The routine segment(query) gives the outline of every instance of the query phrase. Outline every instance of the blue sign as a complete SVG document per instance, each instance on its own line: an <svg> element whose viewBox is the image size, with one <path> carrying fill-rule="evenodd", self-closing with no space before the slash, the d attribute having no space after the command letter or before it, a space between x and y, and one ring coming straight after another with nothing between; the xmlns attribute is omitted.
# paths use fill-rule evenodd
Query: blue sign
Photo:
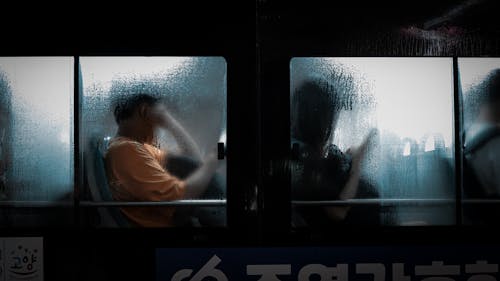
<svg viewBox="0 0 500 281"><path fill-rule="evenodd" d="M230 280L239 281L328 281L332 280L345 281L351 280L362 281L453 281L457 280L476 281L497 281L499 276L500 250L499 246L389 246L347 247L262 248L159 248L156 252L156 281L207 281L211 280L224 281Z"/></svg>

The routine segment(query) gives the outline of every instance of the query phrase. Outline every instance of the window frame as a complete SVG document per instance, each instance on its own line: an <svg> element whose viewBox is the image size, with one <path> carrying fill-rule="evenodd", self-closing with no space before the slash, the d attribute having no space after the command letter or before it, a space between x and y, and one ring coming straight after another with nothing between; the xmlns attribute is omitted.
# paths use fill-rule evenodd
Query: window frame
<svg viewBox="0 0 500 281"><path fill-rule="evenodd" d="M81 225L81 210L104 207L111 208L122 206L138 207L149 206L184 206L188 205L207 206L226 206L228 213L230 212L229 203L232 199L214 200L183 200L159 202L124 202L90 201L80 200L80 193L84 181L82 172L83 162L82 151L80 147L82 134L80 134L81 126L81 85L80 56L76 54L73 58L74 68L73 126L74 148L74 202L26 201L0 201L0 209L19 208L70 208L74 210L75 224ZM464 199L462 195L463 189L463 141L460 133L463 127L463 99L458 67L458 59L464 56L450 56L453 60L453 91L455 158L455 164L456 208L456 222L453 226L463 226L462 219L462 210L463 204L500 204L500 199ZM261 175L258 179L259 183L259 190L264 185L268 184L269 176L274 179L283 175L272 174L272 170L276 162L272 161L262 165ZM334 205L379 204L384 200L374 200L359 199L355 200L341 200L323 201L322 204ZM451 204L446 200L422 199L408 200L402 198L397 200L410 204ZM305 205L315 205L320 204L300 201L295 201L288 200L288 205L296 204ZM261 211L266 200L259 194L257 210ZM226 61L229 70L231 68L226 57L222 56ZM289 61L298 56L289 56ZM387 203L396 203L396 201L383 201ZM228 102L227 112L231 110ZM288 225L292 216L288 216ZM229 223L224 228L232 227ZM228 88L227 101L230 96ZM228 171L231 166L228 160ZM291 231L288 227L284 227L287 231ZM394 226L398 228L409 226ZM424 228L430 228L435 226L427 226ZM141 56L134 53L132 56ZM257 135L261 138L261 132ZM287 188L291 186L284 184ZM195 54L194 56L204 56Z"/></svg>
<svg viewBox="0 0 500 281"><path fill-rule="evenodd" d="M82 200L81 195L84 188L86 188L83 170L85 166L84 162L83 149L81 145L84 136L82 130L82 114L83 106L82 102L83 88L80 60L80 56L67 56L73 58L73 123L73 135L71 136L73 139L73 186L72 201L59 202L38 200L27 200L23 201L13 200L6 200L0 201L0 210L4 209L27 208L43 209L50 208L70 208L74 210L74 223L81 226L81 214L82 208L95 209L103 207L107 208L128 207L155 207L192 206L215 207L225 207L228 212L228 199L191 199L167 201L102 201ZM228 167L227 151L227 138L225 143L218 143L217 150L218 158L227 160L226 164ZM186 55L185 57L219 57L224 59L226 64L226 76L228 63L226 57L222 56L190 56ZM228 109L228 96L226 91L226 113ZM131 55L130 57L147 57L149 56ZM226 135L228 130L226 118ZM227 224L220 228L228 228ZM167 57L165 56L157 55L157 57ZM226 87L229 85L226 79ZM106 225L101 228L109 228ZM226 187L228 186L226 177ZM207 227L200 227L202 229Z"/></svg>
<svg viewBox="0 0 500 281"><path fill-rule="evenodd" d="M463 140L461 134L463 126L463 98L459 76L458 61L459 56L440 56L438 58L452 58L453 100L453 119L454 163L453 175L454 177L453 184L455 187L455 199L448 199L416 198L408 199L404 198L386 199L359 199L337 200L305 201L307 200L290 200L292 208L296 206L304 207L333 206L376 205L391 206L393 205L416 206L428 205L441 206L455 204L455 223L451 225L462 226L463 214L462 207L464 203L471 204L482 204L487 203L500 204L500 200L494 199L462 199L463 185ZM308 57L296 56L292 56L289 61L291 66L293 59L298 58L341 58L343 57L323 56L314 56ZM293 148L291 148L289 153L288 160L293 159ZM420 58L413 56L389 57L392 58ZM371 55L366 57L355 57L358 58L376 58ZM394 225L394 227L406 227L408 226ZM440 226L438 225L430 225L424 227ZM293 227L296 228L308 228L306 227ZM429 57L419 57L423 59ZM289 187L291 190L291 183Z"/></svg>

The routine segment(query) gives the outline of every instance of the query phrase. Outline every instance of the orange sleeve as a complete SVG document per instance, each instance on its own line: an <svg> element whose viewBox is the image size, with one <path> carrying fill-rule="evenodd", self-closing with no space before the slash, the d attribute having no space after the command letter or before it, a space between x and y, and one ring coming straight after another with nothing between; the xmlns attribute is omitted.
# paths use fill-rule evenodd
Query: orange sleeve
<svg viewBox="0 0 500 281"><path fill-rule="evenodd" d="M139 143L127 142L113 148L107 155L110 171L114 176L118 184L123 188L138 201L163 201L178 200L184 197L185 183L169 173L162 167L158 160Z"/></svg>

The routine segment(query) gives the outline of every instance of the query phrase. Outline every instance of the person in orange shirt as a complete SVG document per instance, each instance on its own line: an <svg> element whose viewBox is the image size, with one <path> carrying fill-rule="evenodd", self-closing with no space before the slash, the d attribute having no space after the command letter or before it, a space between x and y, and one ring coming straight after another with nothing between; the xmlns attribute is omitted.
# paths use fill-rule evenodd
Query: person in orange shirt
<svg viewBox="0 0 500 281"><path fill-rule="evenodd" d="M161 100L146 94L138 94L126 98L120 101L113 112L118 126L118 131L115 137L111 140L105 156L106 171L112 195L116 201L168 201L200 197L207 187L217 167L217 160L214 152L202 161L200 152L195 142L181 125L168 112ZM155 132L159 129L168 130L174 137L179 146L183 151L183 155L201 163L198 168L185 179L181 180L170 173L165 168L167 152L154 146ZM163 227L172 226L172 219L175 209L171 207L125 207L120 209L134 225L149 227Z"/></svg>

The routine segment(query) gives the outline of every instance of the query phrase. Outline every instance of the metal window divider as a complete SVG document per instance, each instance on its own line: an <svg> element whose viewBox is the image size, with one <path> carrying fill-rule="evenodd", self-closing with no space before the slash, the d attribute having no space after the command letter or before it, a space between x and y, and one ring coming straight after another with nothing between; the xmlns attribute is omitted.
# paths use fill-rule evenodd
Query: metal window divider
<svg viewBox="0 0 500 281"><path fill-rule="evenodd" d="M458 67L458 57L453 55L453 77L454 115L454 123L455 145L455 172L454 170L456 193L456 225L461 226L463 222L462 219L463 212L462 208L463 174L463 161L462 157L463 153L463 141L462 137L463 121L463 105L460 78Z"/></svg>

